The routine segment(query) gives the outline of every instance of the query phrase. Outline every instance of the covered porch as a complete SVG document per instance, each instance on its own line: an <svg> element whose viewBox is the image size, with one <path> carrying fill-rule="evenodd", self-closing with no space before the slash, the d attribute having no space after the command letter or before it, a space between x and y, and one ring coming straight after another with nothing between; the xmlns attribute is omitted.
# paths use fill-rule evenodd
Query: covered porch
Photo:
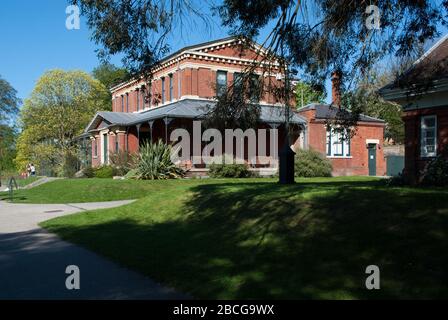
<svg viewBox="0 0 448 320"><path fill-rule="evenodd" d="M161 107L138 113L98 112L85 131L90 137L92 144L92 165L97 166L109 164L111 154L120 152L135 153L143 143L162 141L173 144L177 142L170 140L171 133L177 129L185 129L193 137L193 125L203 119L206 112L215 105L213 101L186 99ZM266 139L267 152L263 157L268 157L271 162L275 162L278 156L270 146L271 138L275 141L274 149L278 150L284 145L286 132L284 123L285 121L284 108L276 106L261 105L260 123L255 130L257 134L257 151L260 140L257 129L266 129L267 135L261 138ZM291 143L294 148L306 147L306 120L291 110L290 121L290 129L293 139ZM200 163L189 161L182 161L179 165L189 169L200 169L205 168L205 162ZM266 159L257 159L257 167L266 162ZM245 140L243 154L247 155L247 139ZM201 150L209 143L201 142ZM193 145L191 137L190 141L192 150ZM202 128L201 137L203 132L207 128ZM276 136L271 136L275 132Z"/></svg>

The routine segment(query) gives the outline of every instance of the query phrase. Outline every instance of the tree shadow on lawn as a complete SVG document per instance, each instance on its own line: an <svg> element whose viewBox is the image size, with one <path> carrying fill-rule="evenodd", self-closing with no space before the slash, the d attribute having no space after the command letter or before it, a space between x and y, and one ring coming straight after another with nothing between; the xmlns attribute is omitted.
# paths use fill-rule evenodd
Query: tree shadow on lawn
<svg viewBox="0 0 448 320"><path fill-rule="evenodd" d="M448 298L447 252L448 208L447 191L385 188L376 182L336 182L325 183L301 183L289 187L266 182L209 184L196 186L191 189L194 195L177 210L177 218L155 223L143 223L124 213L122 218L80 228L69 225L54 225L49 228L68 239L86 246L160 281L199 298L282 298L286 299L405 298ZM370 264L379 265L381 272L381 290L366 290L365 285L365 268ZM147 215L151 216L151 208L147 206ZM134 209L132 205L127 207L130 213Z"/></svg>

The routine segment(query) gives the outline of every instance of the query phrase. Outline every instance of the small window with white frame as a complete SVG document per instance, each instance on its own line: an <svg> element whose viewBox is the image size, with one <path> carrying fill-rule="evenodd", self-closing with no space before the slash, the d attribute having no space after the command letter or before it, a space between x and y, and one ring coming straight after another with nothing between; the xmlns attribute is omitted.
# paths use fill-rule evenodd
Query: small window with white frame
<svg viewBox="0 0 448 320"><path fill-rule="evenodd" d="M436 115L432 115L428 116L423 116L421 119L421 157L435 157L437 154L437 119Z"/></svg>
<svg viewBox="0 0 448 320"><path fill-rule="evenodd" d="M217 71L216 76L216 94L219 98L219 96L223 96L226 92L227 88L227 72L225 71Z"/></svg>
<svg viewBox="0 0 448 320"><path fill-rule="evenodd" d="M350 135L349 133L345 133L341 130L327 129L326 146L326 151L327 157L351 157Z"/></svg>

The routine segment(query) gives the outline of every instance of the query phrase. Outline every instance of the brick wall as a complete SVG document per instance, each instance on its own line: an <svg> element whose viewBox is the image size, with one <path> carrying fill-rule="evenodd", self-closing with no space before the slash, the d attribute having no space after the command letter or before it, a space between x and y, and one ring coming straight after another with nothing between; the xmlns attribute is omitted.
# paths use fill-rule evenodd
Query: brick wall
<svg viewBox="0 0 448 320"><path fill-rule="evenodd" d="M94 137L96 139L92 139L92 145L91 143L92 149L92 166L95 167L99 166L101 163L101 153L100 155L101 149L99 135L98 135ZM97 153L95 156L95 144L97 147Z"/></svg>
<svg viewBox="0 0 448 320"><path fill-rule="evenodd" d="M418 181L419 174L424 168L431 158L422 158L420 153L421 117L429 115L437 115L437 153L444 155L448 159L448 107L439 107L437 108L429 108L404 112L403 119L405 126L405 167L404 172L406 176L410 178L413 183Z"/></svg>
<svg viewBox="0 0 448 320"><path fill-rule="evenodd" d="M333 167L333 175L337 176L346 175L369 175L368 160L368 151L366 143L366 139L374 139L379 140L376 151L376 162L377 160L376 174L381 176L386 175L386 164L383 147L384 133L384 126L381 124L360 122L357 127L356 134L351 138L350 148L351 158L346 158L328 157L332 163ZM308 146L313 149L320 152L326 156L327 151L326 140L327 131L325 121L315 119L315 110L300 111L300 115L306 118L308 123Z"/></svg>
<svg viewBox="0 0 448 320"><path fill-rule="evenodd" d="M217 70L222 70L227 72L228 85L230 86L233 82L233 76L235 72L240 72L248 67L243 62L235 63L235 59L260 59L254 51L245 49L241 52L240 48L236 46L226 46L207 51L207 53L219 56L220 58L207 59L199 54L194 57L190 56L168 66L156 71L153 76L152 87L152 94L153 96L150 107L156 107L162 105L161 97L162 91L162 82L161 78L165 77L165 103L169 103L187 97L196 97L208 99L215 97L216 79L216 74ZM113 98L113 111L121 112L121 96L129 93L129 112L133 112L137 111L136 104L136 94L138 89L146 84L142 81L131 81L117 88L112 92ZM265 74L261 75L263 70L259 68L254 71L261 76L263 80L265 89L261 101L265 103L274 104L278 102L273 95L272 86L280 85L283 80L277 79L276 75L266 76ZM173 96L171 100L169 94L169 75L173 74ZM295 104L295 99L291 99L291 103ZM274 73L279 71L273 70ZM126 106L124 110L126 113Z"/></svg>

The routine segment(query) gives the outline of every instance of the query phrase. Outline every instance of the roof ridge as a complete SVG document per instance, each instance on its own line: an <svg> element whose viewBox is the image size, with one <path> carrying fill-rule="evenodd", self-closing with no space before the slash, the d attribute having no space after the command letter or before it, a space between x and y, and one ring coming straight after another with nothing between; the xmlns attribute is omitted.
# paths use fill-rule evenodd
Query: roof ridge
<svg viewBox="0 0 448 320"><path fill-rule="evenodd" d="M183 52L193 50L202 47L207 46L211 46L215 43L230 41L239 39L239 36L230 36L221 38L209 41L183 47L164 57L159 60L156 65L161 64L175 57ZM111 91L124 85L125 84L140 80L140 77L135 79L130 79L117 84L109 88L110 92ZM253 39L246 39L252 44L259 47L263 50L268 50Z"/></svg>
<svg viewBox="0 0 448 320"><path fill-rule="evenodd" d="M411 68L420 63L442 44L444 41L448 40L448 33L442 37L434 44L432 45L430 49L429 49L419 58L414 62Z"/></svg>

